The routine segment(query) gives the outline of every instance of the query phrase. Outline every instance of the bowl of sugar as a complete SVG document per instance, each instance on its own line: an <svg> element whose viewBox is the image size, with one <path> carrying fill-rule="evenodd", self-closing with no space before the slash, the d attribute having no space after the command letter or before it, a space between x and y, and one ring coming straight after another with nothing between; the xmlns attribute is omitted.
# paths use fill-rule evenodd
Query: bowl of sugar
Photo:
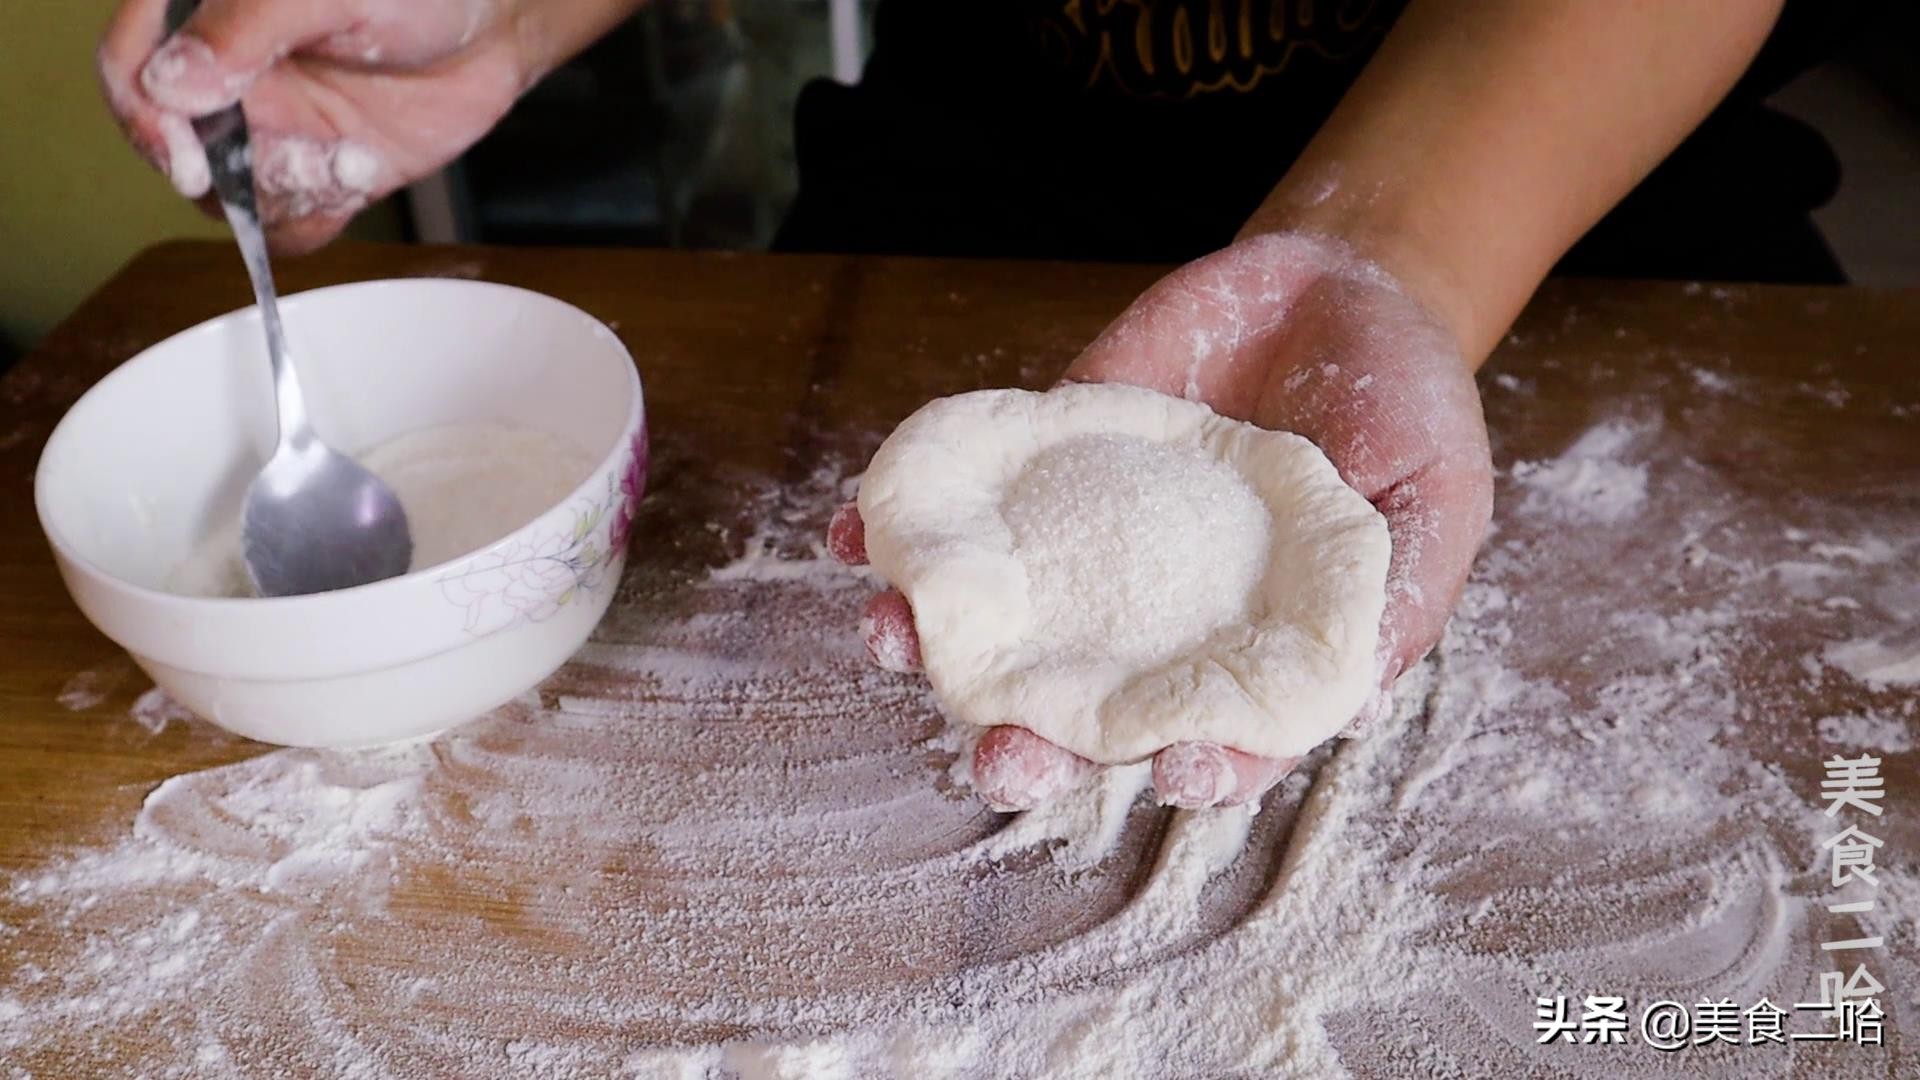
<svg viewBox="0 0 1920 1080"><path fill-rule="evenodd" d="M402 576L332 592L270 599L252 595L239 553L239 513L244 491L276 441L270 380L257 308L239 310L179 333L128 360L77 400L50 437L35 475L37 512L65 583L81 611L178 701L218 726L263 742L300 746L363 746L421 738L480 716L540 683L583 644L607 609L624 565L630 523L646 480L647 448L642 389L630 355L604 323L557 299L509 286L464 280L408 279L347 284L288 296L281 304L289 341L317 431L391 484L407 512L415 543L412 567Z"/></svg>

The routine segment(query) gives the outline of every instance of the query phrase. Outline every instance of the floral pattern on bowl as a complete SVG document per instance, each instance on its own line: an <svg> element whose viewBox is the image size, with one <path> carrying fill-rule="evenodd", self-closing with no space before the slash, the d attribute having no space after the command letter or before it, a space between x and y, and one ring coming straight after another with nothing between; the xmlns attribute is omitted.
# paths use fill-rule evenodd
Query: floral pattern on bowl
<svg viewBox="0 0 1920 1080"><path fill-rule="evenodd" d="M610 546L621 553L626 550L632 524L645 490L649 460L648 434L644 420L630 442L630 455L627 467L620 480L620 492L624 497L616 512L610 536Z"/></svg>
<svg viewBox="0 0 1920 1080"><path fill-rule="evenodd" d="M443 594L452 605L464 609L464 628L469 635L484 636L523 622L542 622L582 596L616 584L639 503L644 493L649 455L645 422L631 440L625 467L608 475L604 494L577 496L570 526L499 544L448 570L439 580Z"/></svg>

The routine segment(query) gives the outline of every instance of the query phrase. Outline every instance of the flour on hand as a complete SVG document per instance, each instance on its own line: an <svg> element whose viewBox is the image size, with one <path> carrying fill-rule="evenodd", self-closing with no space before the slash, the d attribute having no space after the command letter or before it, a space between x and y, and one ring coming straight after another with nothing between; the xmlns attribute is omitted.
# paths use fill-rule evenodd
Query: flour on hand
<svg viewBox="0 0 1920 1080"><path fill-rule="evenodd" d="M926 672L943 704L960 720L979 726L1017 723L1085 757L1104 763L1136 762L1177 741L1206 740L1263 756L1298 756L1338 732L1371 694L1391 543L1384 519L1307 439L1220 417L1203 405L1122 385L1067 385L1043 394L1016 390L982 391L934 401L903 423L879 449L862 483L859 502L871 564L906 595L912 606Z"/></svg>

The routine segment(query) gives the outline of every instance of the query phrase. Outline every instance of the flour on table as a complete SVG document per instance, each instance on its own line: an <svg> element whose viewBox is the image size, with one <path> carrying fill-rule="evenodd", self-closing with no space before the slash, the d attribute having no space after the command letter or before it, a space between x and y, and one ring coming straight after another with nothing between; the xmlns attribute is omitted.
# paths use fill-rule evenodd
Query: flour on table
<svg viewBox="0 0 1920 1080"><path fill-rule="evenodd" d="M358 455L359 462L392 487L407 515L414 546L411 570L427 569L481 549L517 530L565 499L591 473L595 460L570 443L539 429L493 424L465 424L432 428L405 434ZM169 590L191 596L238 597L253 595L240 553L240 525L237 509L233 520L206 539L169 579Z"/></svg>
<svg viewBox="0 0 1920 1080"><path fill-rule="evenodd" d="M856 453L786 485L714 470L669 442L621 592L589 647L537 692L429 744L385 752L282 749L169 778L144 795L103 789L100 815L64 851L0 872L0 1062L29 1075L619 1076L703 1080L772 1076L1105 1078L1671 1075L1735 1080L1897 1074L1916 1057L1920 837L1898 743L1920 720L1911 692L1861 683L1820 663L1830 642L1886 639L1917 618L1907 591L1920 544L1914 504L1856 499L1843 483L1805 493L1791 539L1770 493L1745 484L1744 461L1716 472L1694 465L1741 423L1657 431L1594 460L1645 464L1645 504L1636 516L1569 529L1564 503L1527 506L1528 485L1504 473L1494 532L1435 656L1402 679L1399 708L1364 735L1318 748L1253 813L1167 810L1142 797L1142 768L1112 769L1041 812L995 815L963 788L965 732L945 724L923 680L876 671L852 628L875 582L822 556L817 544ZM1819 942L1879 934L1888 946L1857 955L1887 987L1885 1045L1538 1045L1537 997L1623 995L1632 1017L1653 1000L1813 1001L1831 961ZM1873 748L1893 767L1874 912L1831 916L1819 760ZM1873 601L1847 610L1781 590L1775 564L1816 559L1811 542L1868 550L1873 536L1892 546L1879 562L1835 556L1830 588ZM1495 428L1495 461L1554 460L1554 447ZM1716 408L1778 408L1758 381ZM1832 1029L1801 1012L1789 1031Z"/></svg>
<svg viewBox="0 0 1920 1080"><path fill-rule="evenodd" d="M1861 681L1874 685L1920 685L1920 626L1904 634L1885 637L1872 637L1833 643L1824 650L1822 657L1826 663Z"/></svg>
<svg viewBox="0 0 1920 1080"><path fill-rule="evenodd" d="M1511 474L1525 489L1524 504L1529 512L1558 514L1575 520L1589 520L1610 524L1619 522L1635 514L1647 500L1647 466L1628 459L1624 453L1639 437L1633 426L1621 421L1611 421L1591 428L1554 459L1514 462Z"/></svg>
<svg viewBox="0 0 1920 1080"><path fill-rule="evenodd" d="M1304 438L1222 418L1200 404L1121 385L1069 385L1041 394L1016 390L982 391L936 400L907 419L880 447L862 481L859 499L869 559L911 602L927 676L953 716L977 726L1019 723L1092 760L1112 763L1138 761L1173 743L1200 739L1271 757L1296 757L1338 732L1370 696L1390 545L1385 520Z"/></svg>
<svg viewBox="0 0 1920 1080"><path fill-rule="evenodd" d="M71 676L63 686L56 699L61 706L71 711L85 711L96 707L105 702L113 691L125 677L128 671L128 665L116 664L109 667L82 671Z"/></svg>
<svg viewBox="0 0 1920 1080"><path fill-rule="evenodd" d="M128 717L151 734L159 734L172 724L196 721L194 714L159 687L155 686L142 693L134 702L128 713Z"/></svg>
<svg viewBox="0 0 1920 1080"><path fill-rule="evenodd" d="M1823 742L1837 746L1899 754L1910 752L1915 748L1914 729L1920 725L1920 709L1910 700L1905 715L1869 711L1857 714L1825 717L1817 721L1816 729Z"/></svg>

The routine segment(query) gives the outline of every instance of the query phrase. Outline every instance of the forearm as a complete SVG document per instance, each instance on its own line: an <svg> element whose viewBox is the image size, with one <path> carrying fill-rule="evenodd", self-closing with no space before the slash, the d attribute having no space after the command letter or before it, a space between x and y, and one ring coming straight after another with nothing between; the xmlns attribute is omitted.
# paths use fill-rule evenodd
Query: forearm
<svg viewBox="0 0 1920 1080"><path fill-rule="evenodd" d="M517 0L503 28L510 33L521 58L525 84L530 85L584 49L643 6L648 0Z"/></svg>
<svg viewBox="0 0 1920 1080"><path fill-rule="evenodd" d="M1241 231L1244 236L1290 229L1338 236L1391 273L1453 332L1464 356L1477 368L1553 264L1708 114L1756 55L1780 10L1781 0L1413 0L1379 51L1304 154Z"/></svg>

